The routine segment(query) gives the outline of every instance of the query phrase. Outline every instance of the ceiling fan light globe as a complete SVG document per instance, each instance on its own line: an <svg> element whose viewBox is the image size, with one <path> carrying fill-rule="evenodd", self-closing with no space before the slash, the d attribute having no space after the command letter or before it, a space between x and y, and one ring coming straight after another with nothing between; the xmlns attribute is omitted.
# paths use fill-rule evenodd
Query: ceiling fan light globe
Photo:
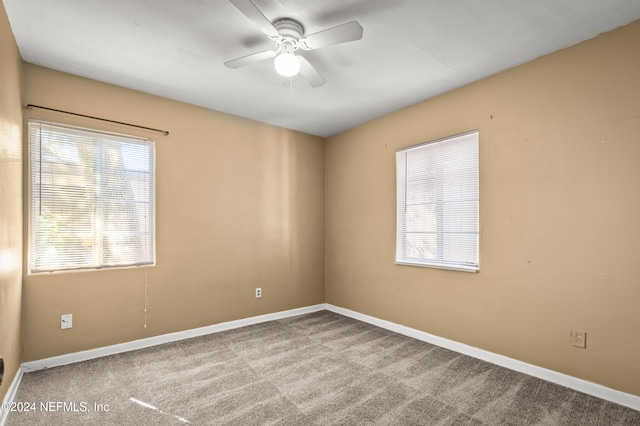
<svg viewBox="0 0 640 426"><path fill-rule="evenodd" d="M282 53L276 57L274 62L276 71L281 75L287 77L292 77L298 74L300 67L300 62L297 56L291 53Z"/></svg>

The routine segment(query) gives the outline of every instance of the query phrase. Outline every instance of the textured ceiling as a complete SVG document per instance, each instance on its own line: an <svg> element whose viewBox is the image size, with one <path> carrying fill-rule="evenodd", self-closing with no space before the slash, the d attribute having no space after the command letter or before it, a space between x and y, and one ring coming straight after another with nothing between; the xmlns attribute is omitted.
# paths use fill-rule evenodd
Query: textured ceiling
<svg viewBox="0 0 640 426"><path fill-rule="evenodd" d="M256 25L226 0L3 0L21 55L25 61L62 71L324 137L330 136L380 116L610 30L640 18L640 0L270 0L253 0L270 21L289 16L302 23L307 34L355 20L365 29L361 40L303 53L327 81L322 87L312 88L300 75L291 79L278 76L271 59L234 70L224 67L223 62L275 46Z"/></svg>

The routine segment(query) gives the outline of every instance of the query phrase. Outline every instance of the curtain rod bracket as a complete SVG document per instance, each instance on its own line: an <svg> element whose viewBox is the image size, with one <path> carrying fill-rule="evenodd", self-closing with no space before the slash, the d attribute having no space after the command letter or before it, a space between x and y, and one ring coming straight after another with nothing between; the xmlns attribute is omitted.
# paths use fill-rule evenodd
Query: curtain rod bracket
<svg viewBox="0 0 640 426"><path fill-rule="evenodd" d="M143 126L129 123L112 120L93 116L71 112L42 106L32 104L28 104L26 109L36 108L51 111L87 118L127 126L156 132L161 133L168 137L170 131L160 129Z"/></svg>

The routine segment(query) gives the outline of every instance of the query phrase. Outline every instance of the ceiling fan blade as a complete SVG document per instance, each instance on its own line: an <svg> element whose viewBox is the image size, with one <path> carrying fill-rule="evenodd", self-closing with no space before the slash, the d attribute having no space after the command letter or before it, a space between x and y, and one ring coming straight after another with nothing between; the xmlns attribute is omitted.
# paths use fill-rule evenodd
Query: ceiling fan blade
<svg viewBox="0 0 640 426"><path fill-rule="evenodd" d="M299 59L301 67L300 68L300 73L309 83L313 87L318 87L323 85L327 80L317 71L315 67L309 63L307 59L300 55L296 55Z"/></svg>
<svg viewBox="0 0 640 426"><path fill-rule="evenodd" d="M225 62L224 65L229 68L237 68L253 63L261 61L266 59L273 58L276 54L276 52L272 50L263 51L244 56L230 61Z"/></svg>
<svg viewBox="0 0 640 426"><path fill-rule="evenodd" d="M315 49L334 44L344 43L361 39L363 35L363 28L356 20L348 23L340 25L315 33L305 36L302 41L308 50Z"/></svg>
<svg viewBox="0 0 640 426"><path fill-rule="evenodd" d="M251 0L229 0L232 4L251 20L266 34L270 36L278 36L279 34L275 27L272 24L262 13L257 7Z"/></svg>

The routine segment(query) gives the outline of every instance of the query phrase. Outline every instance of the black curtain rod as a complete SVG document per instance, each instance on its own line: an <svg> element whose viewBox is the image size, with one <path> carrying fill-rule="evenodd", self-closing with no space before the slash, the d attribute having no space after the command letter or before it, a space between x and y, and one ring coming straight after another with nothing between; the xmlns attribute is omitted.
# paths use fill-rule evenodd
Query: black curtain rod
<svg viewBox="0 0 640 426"><path fill-rule="evenodd" d="M108 122L123 125L142 129L161 133L165 135L169 135L169 131L128 123L87 115L67 111L36 105L32 104L28 104L27 109L35 108L67 114L76 116Z"/></svg>

